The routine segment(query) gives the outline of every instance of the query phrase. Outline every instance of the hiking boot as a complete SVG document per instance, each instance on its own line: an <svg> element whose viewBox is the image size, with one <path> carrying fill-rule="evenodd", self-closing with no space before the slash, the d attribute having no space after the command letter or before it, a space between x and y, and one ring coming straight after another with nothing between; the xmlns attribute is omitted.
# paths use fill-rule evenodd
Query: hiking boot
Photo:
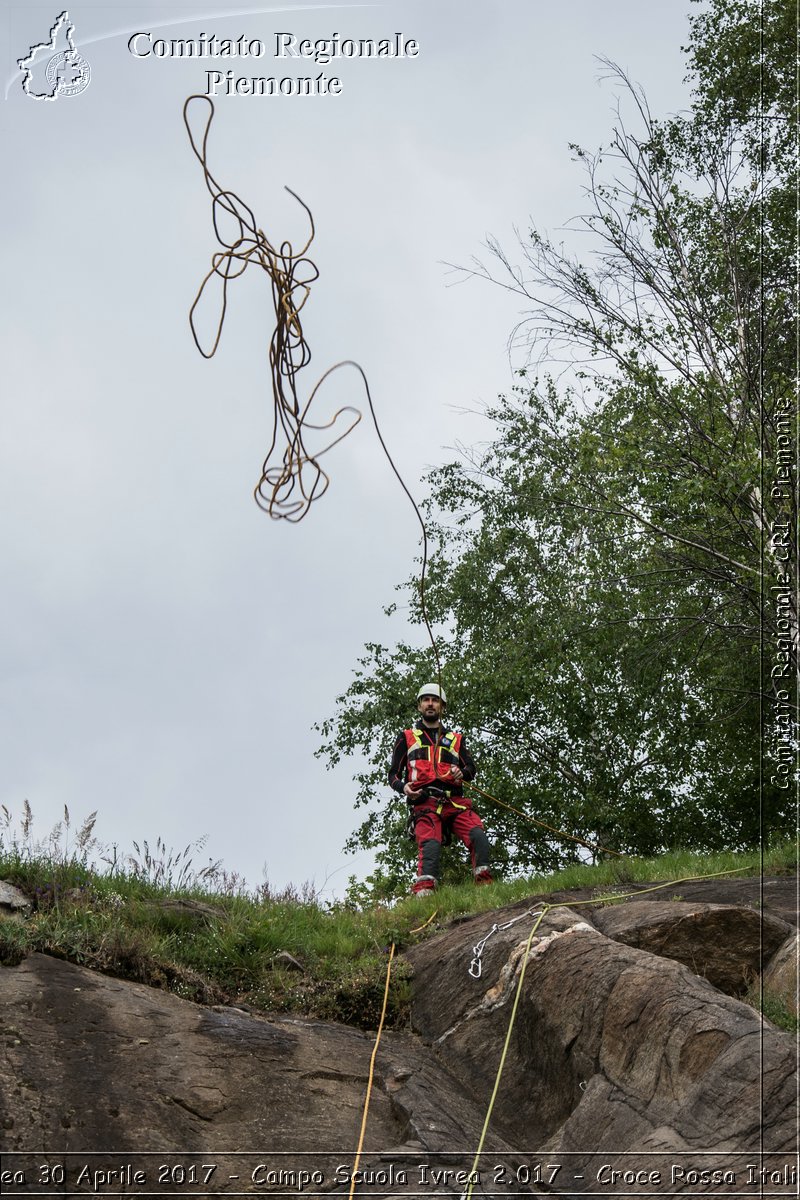
<svg viewBox="0 0 800 1200"><path fill-rule="evenodd" d="M480 868L475 868L474 875L475 884L478 885L492 884L494 881L492 875L487 867Z"/></svg>
<svg viewBox="0 0 800 1200"><path fill-rule="evenodd" d="M435 879L431 876L421 876L416 879L412 885L411 892L414 895L420 895L431 894L435 891L436 885Z"/></svg>

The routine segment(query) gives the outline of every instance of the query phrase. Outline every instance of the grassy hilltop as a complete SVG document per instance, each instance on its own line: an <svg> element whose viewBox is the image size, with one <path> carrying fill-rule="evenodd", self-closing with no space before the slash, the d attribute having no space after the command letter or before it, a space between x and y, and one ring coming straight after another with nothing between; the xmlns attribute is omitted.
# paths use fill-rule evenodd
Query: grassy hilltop
<svg viewBox="0 0 800 1200"><path fill-rule="evenodd" d="M627 859L569 868L554 875L521 878L487 887L446 887L424 900L410 897L395 904L360 908L346 901L323 902L310 887L273 892L266 884L254 892L215 864L196 872L191 862L192 845L179 854L168 851L159 838L153 852L147 842L120 861L116 853L94 862L93 816L72 835L68 812L44 844L31 842L28 823L21 836L10 836L10 814L0 826L0 878L20 889L32 903L31 914L23 920L0 920L0 965L13 966L30 952L44 952L98 971L158 987L202 1004L235 1004L257 1011L290 1012L374 1028L379 1021L390 945L400 949L432 934L459 916L493 909L537 895L578 888L624 893L626 884L678 880L730 870L776 874L796 871L796 845L790 841L758 852L696 855L677 851L654 859ZM387 1022L397 1027L407 1020L411 993L407 969L401 960L393 968ZM788 1014L765 1012L772 1020L791 1028Z"/></svg>

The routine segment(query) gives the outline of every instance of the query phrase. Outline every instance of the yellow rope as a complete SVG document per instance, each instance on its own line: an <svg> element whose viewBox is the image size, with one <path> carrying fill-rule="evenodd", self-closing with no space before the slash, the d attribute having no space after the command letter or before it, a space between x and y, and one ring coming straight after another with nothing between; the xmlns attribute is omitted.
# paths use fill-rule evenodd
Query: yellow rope
<svg viewBox="0 0 800 1200"><path fill-rule="evenodd" d="M740 874L746 871L754 870L756 866L751 867L742 867L701 875L686 877L668 881L660 884L645 888L641 888L629 893L612 893L606 896L600 896L585 900L569 902L569 901L550 906L551 908L562 907L575 907L590 904L597 905L608 900L619 900L636 897L653 891L660 890L680 884L732 874Z"/></svg>
<svg viewBox="0 0 800 1200"><path fill-rule="evenodd" d="M551 905L545 904L533 925L527 940L508 1028L493 1088L475 1156L469 1174L469 1183L466 1191L463 1195L465 1200L471 1197L477 1170L500 1084L516 1016L532 941L545 915L550 911L559 907L575 907L582 905L602 903L606 899L625 899L684 883L738 873L755 868L734 868L698 876L693 876L667 882L626 894L616 894L606 897L598 897L588 900L569 902L561 902Z"/></svg>
<svg viewBox="0 0 800 1200"><path fill-rule="evenodd" d="M469 1174L469 1183L465 1195L468 1199L472 1194L478 1166L487 1134L505 1063L508 1049L515 1020L525 974L530 950L533 938L545 914L549 911L551 906L544 906L533 925L527 940L507 1033L504 1043L492 1093L474 1159Z"/></svg>
<svg viewBox="0 0 800 1200"><path fill-rule="evenodd" d="M392 966L395 950L395 945L393 941L390 950L384 992L382 1010L370 1062L366 1094L359 1138L352 1174L349 1200L353 1200L356 1184L356 1173L359 1165L365 1133L372 1087L374 1074L374 1067L387 1009Z"/></svg>
<svg viewBox="0 0 800 1200"><path fill-rule="evenodd" d="M472 781L465 781L465 785L496 804L511 811L524 820L546 829L560 838L573 841L595 852L601 852L621 858L627 857L625 855L609 848L603 847L557 829L542 821L525 813L511 805L484 791Z"/></svg>
<svg viewBox="0 0 800 1200"><path fill-rule="evenodd" d="M353 1200L356 1174L359 1164L363 1146L374 1076L374 1067L387 1009L392 966L395 952L395 942L391 946L387 968L381 1016L370 1061L369 1072L360 1132L352 1174L349 1200ZM434 910L428 919L420 926L409 931L410 934L417 933L427 927L436 917L438 910Z"/></svg>
<svg viewBox="0 0 800 1200"><path fill-rule="evenodd" d="M353 1200L356 1185L355 1181L363 1146L374 1076L374 1068L386 1014L387 1009L392 966L395 952L395 942L391 944L387 969L381 1015L370 1061L370 1065L359 1139L352 1172L351 1185L349 1200ZM409 931L411 934L419 932L428 926L436 916L439 910L435 910L421 926Z"/></svg>
<svg viewBox="0 0 800 1200"><path fill-rule="evenodd" d="M414 934L420 932L428 926L434 919L438 912L437 908L430 916L422 925L413 929L409 930L409 934Z"/></svg>
<svg viewBox="0 0 800 1200"><path fill-rule="evenodd" d="M472 1166L470 1170L467 1190L463 1195L465 1200L471 1197L477 1170L500 1086L520 999L533 938L547 913L559 907L574 907L591 904L597 905L607 900L622 900L685 883L732 874L738 874L755 868L734 868L703 875L685 877L627 893L616 893L587 900L544 905L537 917L528 935L508 1027L489 1103ZM374 1077L374 1069L387 1009L392 967L396 943L392 943L388 961L381 1015L371 1057L360 1133L351 1178L351 1185L348 1200L353 1200L356 1186L356 1177L363 1146ZM438 914L436 909L424 924L409 931L417 934L429 925Z"/></svg>

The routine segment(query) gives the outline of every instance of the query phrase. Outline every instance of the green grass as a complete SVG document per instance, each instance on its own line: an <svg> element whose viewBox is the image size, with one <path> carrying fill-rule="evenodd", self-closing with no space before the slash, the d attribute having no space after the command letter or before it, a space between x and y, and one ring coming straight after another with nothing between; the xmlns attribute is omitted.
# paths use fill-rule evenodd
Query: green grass
<svg viewBox="0 0 800 1200"><path fill-rule="evenodd" d="M755 981L744 995L743 999L779 1029L796 1034L800 1031L800 1020L787 1002L786 997L774 990L761 986L760 981Z"/></svg>
<svg viewBox="0 0 800 1200"><path fill-rule="evenodd" d="M592 866L574 866L557 874L497 883L490 887L444 887L427 900L409 897L395 904L357 909L347 903L324 904L307 889L274 894L266 887L248 895L238 880L218 870L193 873L187 852L175 856L157 841L158 855L106 859L102 869L90 862L91 838L74 835L69 846L51 840L44 846L5 836L0 822L0 877L20 888L32 902L32 913L25 921L0 920L0 964L11 967L36 950L97 970L159 987L198 1002L244 1005L256 1011L283 1011L343 1021L368 1029L376 1028L380 1016L388 953L393 942L399 951L438 931L453 919L541 895L573 888L593 889L595 901L624 892L627 884L675 880L730 870L747 874L763 866L759 853L698 855L677 851L652 860L629 859ZM407 1022L411 993L408 969L401 960L394 968L387 1021L396 1028ZM792 843L773 847L762 856L765 874L795 871L796 850ZM414 932L435 912L435 917L421 932Z"/></svg>

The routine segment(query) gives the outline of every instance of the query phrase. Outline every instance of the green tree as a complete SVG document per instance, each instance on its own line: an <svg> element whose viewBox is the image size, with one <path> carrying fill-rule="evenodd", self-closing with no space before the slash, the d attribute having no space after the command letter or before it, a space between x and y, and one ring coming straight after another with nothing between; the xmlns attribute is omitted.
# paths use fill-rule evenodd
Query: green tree
<svg viewBox="0 0 800 1200"><path fill-rule="evenodd" d="M489 266L476 262L470 272L514 290L530 303L513 341L527 352L522 384L492 412L498 434L488 450L434 472L427 522L432 551L427 580L428 608L438 619L439 652L457 723L470 733L485 790L562 831L624 852L650 854L679 843L696 849L746 846L791 824L784 791L764 785L758 802L759 748L774 716L775 682L763 673L759 646L783 632L766 582L779 564L773 529L784 518L796 529L796 480L781 493L769 487L794 404L794 161L787 151L788 61L795 54L782 9L714 0L692 19L687 53L694 90L690 113L664 122L654 119L640 90L607 63L637 119L635 135L618 111L610 145L596 154L572 147L586 171L588 210L577 225L591 236L592 253L576 259L534 228L521 243L522 261L514 263L495 240ZM376 885L391 893L414 853L402 839L404 814L383 799L373 808L392 738L405 725L419 678L432 670L431 652L403 643L392 650L370 645L334 717L322 724L329 762L356 751L367 757L356 802L371 809L350 844L379 847ZM577 844L482 803L504 869L551 868L580 854ZM784 642L797 669L797 614L792 602L780 615L791 627ZM412 620L420 621L416 580L408 583ZM750 62L754 38L763 59L756 77ZM796 597L796 556L785 564Z"/></svg>

